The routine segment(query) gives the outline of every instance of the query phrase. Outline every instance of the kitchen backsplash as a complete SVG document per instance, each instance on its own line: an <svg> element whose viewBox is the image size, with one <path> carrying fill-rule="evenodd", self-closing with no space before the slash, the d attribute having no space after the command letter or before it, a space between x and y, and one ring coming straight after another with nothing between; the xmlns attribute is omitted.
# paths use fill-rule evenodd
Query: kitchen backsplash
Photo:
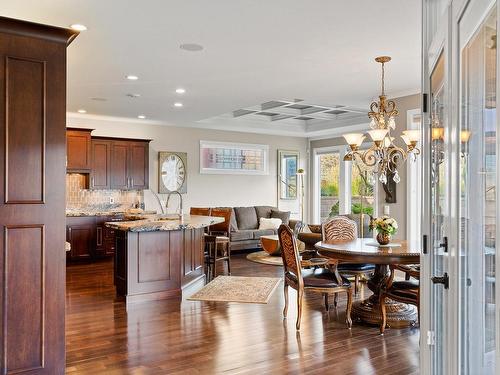
<svg viewBox="0 0 500 375"><path fill-rule="evenodd" d="M66 209L89 208L102 208L106 207L121 208L130 208L143 202L143 191L141 190L132 191L112 190L92 190L86 189L86 177L84 174L74 173L68 173L66 176Z"/></svg>

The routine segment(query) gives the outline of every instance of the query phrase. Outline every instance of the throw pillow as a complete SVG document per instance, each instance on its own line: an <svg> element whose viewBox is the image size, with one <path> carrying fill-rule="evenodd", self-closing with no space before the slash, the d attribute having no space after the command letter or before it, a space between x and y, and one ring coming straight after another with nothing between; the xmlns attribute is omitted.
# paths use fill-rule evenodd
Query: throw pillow
<svg viewBox="0 0 500 375"><path fill-rule="evenodd" d="M311 232L314 233L322 233L322 228L321 224L308 224L308 226Z"/></svg>
<svg viewBox="0 0 500 375"><path fill-rule="evenodd" d="M284 211L272 210L271 213L271 218L277 218L281 219L282 223L286 225L290 224L289 223L290 216L290 212L288 211Z"/></svg>
<svg viewBox="0 0 500 375"><path fill-rule="evenodd" d="M275 230L279 228L279 227L282 223L282 220L278 218L262 218L264 217L260 218L260 223L259 230L271 229Z"/></svg>

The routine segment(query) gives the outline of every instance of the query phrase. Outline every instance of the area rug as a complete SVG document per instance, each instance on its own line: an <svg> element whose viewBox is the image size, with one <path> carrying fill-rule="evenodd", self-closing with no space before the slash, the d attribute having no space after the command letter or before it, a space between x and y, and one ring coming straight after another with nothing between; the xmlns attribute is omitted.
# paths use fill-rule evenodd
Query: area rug
<svg viewBox="0 0 500 375"><path fill-rule="evenodd" d="M205 301L232 302L262 304L267 304L272 294L280 283L281 278L261 277L220 276L219 276L212 281L200 290L188 298L188 300Z"/></svg>
<svg viewBox="0 0 500 375"><path fill-rule="evenodd" d="M277 266L282 266L283 264L281 255L277 256L273 256L269 255L266 251L261 251L257 252L250 253L245 257L249 260L254 262L259 263Z"/></svg>

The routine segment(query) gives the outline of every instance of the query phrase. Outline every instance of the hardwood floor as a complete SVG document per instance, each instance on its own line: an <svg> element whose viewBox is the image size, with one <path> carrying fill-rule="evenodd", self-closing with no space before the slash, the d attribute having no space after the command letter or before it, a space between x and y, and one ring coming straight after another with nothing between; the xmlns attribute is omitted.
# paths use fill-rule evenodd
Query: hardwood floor
<svg viewBox="0 0 500 375"><path fill-rule="evenodd" d="M345 298L341 296L337 310L332 307L329 315L325 312L321 297L315 293L306 294L300 334L295 331L296 308L294 291L290 290L291 301L287 321L282 319L283 299L282 286L277 290L267 305L182 301L176 299L143 303L127 308L122 301L116 300L112 279L112 262L108 260L92 264L71 265L67 267L66 328L67 374L310 374L417 374L419 357L419 329L387 329L384 336L379 335L378 327L371 327L354 324L350 332L345 325ZM248 262L243 253L232 256L232 275L257 276L281 276L283 268Z"/></svg>

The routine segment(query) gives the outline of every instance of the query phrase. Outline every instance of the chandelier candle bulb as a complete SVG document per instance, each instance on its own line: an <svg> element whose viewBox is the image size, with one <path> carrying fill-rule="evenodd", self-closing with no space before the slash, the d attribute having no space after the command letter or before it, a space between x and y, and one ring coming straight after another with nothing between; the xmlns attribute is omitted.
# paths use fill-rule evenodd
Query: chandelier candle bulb
<svg viewBox="0 0 500 375"><path fill-rule="evenodd" d="M460 133L460 139L462 143L467 143L469 141L471 134L471 132L470 131L462 130Z"/></svg>
<svg viewBox="0 0 500 375"><path fill-rule="evenodd" d="M369 130L368 133L374 142L380 142L385 138L388 133L388 129L371 129L373 130Z"/></svg>
<svg viewBox="0 0 500 375"><path fill-rule="evenodd" d="M440 127L436 127L438 128L432 128L431 132L432 140L440 140L444 139L444 128Z"/></svg>
<svg viewBox="0 0 500 375"><path fill-rule="evenodd" d="M365 138L365 136L361 133L350 133L348 134L344 134L343 136L349 146L350 145L352 149L353 147L354 145L356 149L362 144Z"/></svg>

